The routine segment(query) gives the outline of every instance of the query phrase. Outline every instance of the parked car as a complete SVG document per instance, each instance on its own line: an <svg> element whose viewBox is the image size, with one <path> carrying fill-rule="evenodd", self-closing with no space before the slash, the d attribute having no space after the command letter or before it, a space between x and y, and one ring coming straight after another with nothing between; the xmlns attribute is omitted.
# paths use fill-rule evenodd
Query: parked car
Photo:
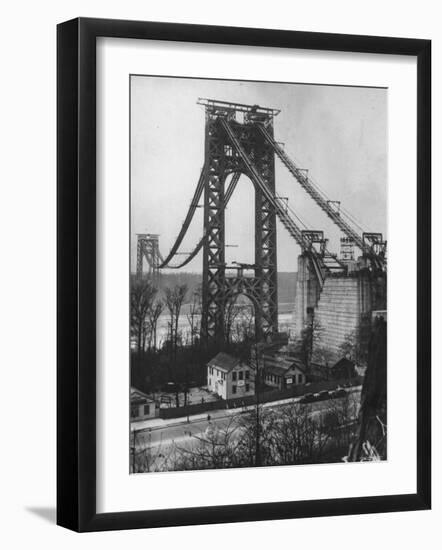
<svg viewBox="0 0 442 550"><path fill-rule="evenodd" d="M329 399L330 397L330 392L326 390L319 392L318 396L318 400L322 400Z"/></svg>
<svg viewBox="0 0 442 550"><path fill-rule="evenodd" d="M316 398L314 394L310 393L306 394L301 398L299 402L302 404L310 403L316 401Z"/></svg>
<svg viewBox="0 0 442 550"><path fill-rule="evenodd" d="M347 394L346 390L343 388L338 388L336 389L331 391L330 393L332 398L338 398L345 397Z"/></svg>

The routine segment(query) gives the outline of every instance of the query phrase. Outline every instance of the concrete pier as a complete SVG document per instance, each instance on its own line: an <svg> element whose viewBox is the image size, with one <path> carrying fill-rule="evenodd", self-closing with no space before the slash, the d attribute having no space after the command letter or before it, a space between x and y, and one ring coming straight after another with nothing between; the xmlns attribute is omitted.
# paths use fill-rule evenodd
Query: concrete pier
<svg viewBox="0 0 442 550"><path fill-rule="evenodd" d="M298 258L298 267L295 297L294 317L293 321L295 332L295 337L299 337L303 329L311 319L311 315L318 302L320 294L319 284L313 272L311 271L308 257L301 254Z"/></svg>
<svg viewBox="0 0 442 550"><path fill-rule="evenodd" d="M309 260L303 256L298 257L298 276L296 290L294 319L295 337L299 338L304 327L311 323L313 317L320 327L320 339L318 345L329 350L333 361L341 358L340 346L353 332L359 337L362 347L365 343L371 312L377 309L386 309L386 274L373 274L361 261L358 267L346 274L330 274L326 279L321 290L309 266Z"/></svg>

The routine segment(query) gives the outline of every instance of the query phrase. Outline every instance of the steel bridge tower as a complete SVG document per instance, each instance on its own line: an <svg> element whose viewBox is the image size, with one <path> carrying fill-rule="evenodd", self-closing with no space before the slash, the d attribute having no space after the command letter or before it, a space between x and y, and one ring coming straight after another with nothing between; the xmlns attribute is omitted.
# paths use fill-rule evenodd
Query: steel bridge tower
<svg viewBox="0 0 442 550"><path fill-rule="evenodd" d="M256 337L261 338L278 331L277 264L276 215L274 208L253 179L255 190L255 263L247 267L253 271L253 277L244 277L242 269L238 269L235 277L226 276L225 247L225 184L227 176L233 173L236 178L242 173L250 177L250 171L243 158L249 158L261 180L274 197L275 191L275 173L274 150L258 127L264 125L269 135L273 136L273 117L280 111L254 106L250 106L204 99L198 102L205 106L205 155L204 210L203 279L202 314L202 336L205 340L222 342L224 338L224 313L227 302L240 294L248 296L254 304ZM228 132L233 131L245 155L240 155Z"/></svg>
<svg viewBox="0 0 442 550"><path fill-rule="evenodd" d="M280 220L281 224L301 249L302 256L306 259L316 290L316 302L328 277L332 274L346 276L349 264L329 251L323 231L307 227L283 198L275 194L275 157L276 155L297 182L351 242L360 249L366 268L376 273L386 273L386 242L379 233L365 233L361 236L354 228L354 219L341 208L339 202L331 200L308 175L308 171L297 166L274 138L273 121L279 110L209 99L199 99L198 104L205 106L205 161L188 212L177 237L167 257L160 262L159 268L179 269L190 263L203 248L203 283L201 335L204 342L225 342L225 307L240 294L248 296L254 305L256 338L260 340L278 331L276 219ZM227 266L225 259L225 210L242 173L249 177L255 188L255 264ZM173 266L170 262L177 255L204 192L204 225L202 237L184 260ZM228 175L232 176L226 191L225 186ZM232 266L237 275L231 275Z"/></svg>
<svg viewBox="0 0 442 550"><path fill-rule="evenodd" d="M159 249L159 234L152 234L145 233L141 234L137 234L137 258L136 271L137 277L143 277L143 262L145 258L149 267L148 274L154 283L155 284L159 283L160 271L159 267L163 260L162 256Z"/></svg>

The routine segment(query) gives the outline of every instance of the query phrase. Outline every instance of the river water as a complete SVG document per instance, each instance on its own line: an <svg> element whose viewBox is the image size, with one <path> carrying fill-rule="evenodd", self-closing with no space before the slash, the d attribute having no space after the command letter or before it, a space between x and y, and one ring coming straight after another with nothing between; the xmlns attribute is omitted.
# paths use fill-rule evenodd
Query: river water
<svg viewBox="0 0 442 550"><path fill-rule="evenodd" d="M157 328L157 347L161 347L166 340L169 333L170 316L165 313L159 317ZM278 314L279 332L290 332L293 328L293 311L285 311ZM178 329L184 342L189 341L190 339L190 324L188 316L185 314L180 314L178 321ZM194 322L199 326L200 320L200 316L195 316Z"/></svg>

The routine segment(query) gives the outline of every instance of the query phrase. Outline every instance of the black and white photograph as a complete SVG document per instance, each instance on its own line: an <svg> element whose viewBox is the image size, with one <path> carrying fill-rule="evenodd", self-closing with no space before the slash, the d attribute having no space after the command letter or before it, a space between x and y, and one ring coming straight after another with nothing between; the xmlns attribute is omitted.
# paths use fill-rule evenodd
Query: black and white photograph
<svg viewBox="0 0 442 550"><path fill-rule="evenodd" d="M130 473L379 461L387 459L387 89L377 88L130 75L130 194L131 215L130 300Z"/></svg>
<svg viewBox="0 0 442 550"><path fill-rule="evenodd" d="M25 2L5 4L3 33L2 129L4 136L2 212L2 369L1 547L20 550L44 543L45 550L78 548L96 550L97 543L114 550L124 546L184 550L225 550L226 546L267 550L276 545L339 550L350 545L362 550L434 548L441 526L442 399L437 396L442 381L442 338L442 286L436 282L441 271L442 216L437 215L442 199L442 173L441 147L442 45L438 4L430 0L399 5L376 0L355 10L355 1L274 2L261 6L251 0L222 2L114 2L95 0Z"/></svg>

